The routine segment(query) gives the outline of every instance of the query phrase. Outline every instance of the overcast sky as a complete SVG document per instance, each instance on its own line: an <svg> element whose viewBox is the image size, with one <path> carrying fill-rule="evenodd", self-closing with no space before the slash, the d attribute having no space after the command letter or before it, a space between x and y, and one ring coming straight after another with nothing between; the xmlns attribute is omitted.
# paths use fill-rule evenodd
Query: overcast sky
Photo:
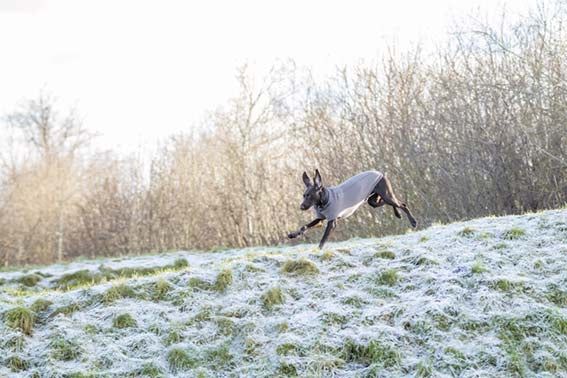
<svg viewBox="0 0 567 378"><path fill-rule="evenodd" d="M189 128L203 116L204 112L224 103L235 90L235 68L247 61L259 72L272 65L275 60L293 58L298 65L311 67L318 74L330 73L335 66L372 58L390 42L403 46L409 43L439 41L446 37L451 20L463 17L474 8L489 13L502 9L500 2L484 0L319 1L227 1L59 0L0 0L0 115L13 110L23 99L36 97L43 88L55 95L62 106L75 106L87 127L102 134L101 141L105 146L133 150L140 144L151 143L172 133ZM510 0L505 3L514 12L520 12L536 0Z"/></svg>

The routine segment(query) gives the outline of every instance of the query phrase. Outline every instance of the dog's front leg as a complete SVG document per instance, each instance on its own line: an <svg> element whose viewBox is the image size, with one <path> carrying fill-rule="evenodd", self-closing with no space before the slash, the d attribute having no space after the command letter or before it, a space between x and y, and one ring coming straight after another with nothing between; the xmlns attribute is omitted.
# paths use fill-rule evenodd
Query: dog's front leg
<svg viewBox="0 0 567 378"><path fill-rule="evenodd" d="M327 222L327 225L323 236L319 244L319 249L322 249L327 239L331 233L334 229L336 224L336 220L331 220Z"/></svg>
<svg viewBox="0 0 567 378"><path fill-rule="evenodd" d="M292 239L297 237L303 234L306 230L319 224L323 219L318 218L305 225L300 227L297 231L292 232L288 234L288 238Z"/></svg>

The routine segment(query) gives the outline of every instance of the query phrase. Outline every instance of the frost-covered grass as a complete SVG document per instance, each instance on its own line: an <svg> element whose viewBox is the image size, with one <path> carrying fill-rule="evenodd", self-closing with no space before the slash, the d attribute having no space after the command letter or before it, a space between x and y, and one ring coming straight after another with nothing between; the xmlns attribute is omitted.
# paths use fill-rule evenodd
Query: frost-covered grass
<svg viewBox="0 0 567 378"><path fill-rule="evenodd" d="M127 258L90 260L18 270L6 269L0 273L0 376L220 377L231 376L371 377L378 376L439 376L484 377L533 376L544 377L567 376L567 209L518 216L492 217L439 226L399 236L329 243L322 252L312 245L218 251L214 253L180 252Z"/></svg>

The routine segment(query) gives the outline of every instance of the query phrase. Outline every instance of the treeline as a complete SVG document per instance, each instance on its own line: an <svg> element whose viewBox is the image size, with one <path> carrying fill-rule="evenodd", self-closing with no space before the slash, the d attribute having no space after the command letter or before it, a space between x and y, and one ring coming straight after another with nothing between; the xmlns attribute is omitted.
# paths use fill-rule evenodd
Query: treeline
<svg viewBox="0 0 567 378"><path fill-rule="evenodd" d="M567 41L565 11L560 2L546 3L521 20L492 27L487 24L470 24L453 33L449 43L433 52L390 50L372 63L337 70L334 76L318 81L291 63L279 64L263 78L252 77L245 66L238 70L240 94L206 117L199 129L171 137L147 160L91 151L92 138L73 114L59 114L51 97L43 95L6 116L2 134L0 204L0 260L1 264L46 263L82 255L92 257L182 249L272 245L286 242L286 234L312 217L298 209L303 189L300 173L320 168L325 184L333 185L364 169L379 169L389 176L399 197L406 201L422 225L492 214L507 214L563 206L567 201ZM401 232L408 228L407 221L394 218L391 210L366 208L344 222L333 238L338 239ZM321 232L313 231L307 240L316 240Z"/></svg>

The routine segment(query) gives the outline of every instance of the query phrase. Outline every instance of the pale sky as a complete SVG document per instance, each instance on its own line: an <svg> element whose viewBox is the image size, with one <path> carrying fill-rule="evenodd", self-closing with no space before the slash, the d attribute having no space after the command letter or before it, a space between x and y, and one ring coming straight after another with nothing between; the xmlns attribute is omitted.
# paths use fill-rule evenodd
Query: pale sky
<svg viewBox="0 0 567 378"><path fill-rule="evenodd" d="M206 111L224 103L236 91L235 68L247 61L259 74L277 60L293 59L300 66L310 67L316 74L323 75L332 72L335 66L373 59L388 44L395 43L403 47L411 43L443 41L452 20L463 17L475 8L487 13L501 11L501 3L488 0L307 1L245 1L41 0L0 0L0 116L12 111L22 100L36 97L43 88L56 96L63 107L74 106L88 128L101 134L99 141L103 146L131 151L141 144L150 144L173 133L188 129L202 118ZM508 0L507 9L520 13L536 0Z"/></svg>

